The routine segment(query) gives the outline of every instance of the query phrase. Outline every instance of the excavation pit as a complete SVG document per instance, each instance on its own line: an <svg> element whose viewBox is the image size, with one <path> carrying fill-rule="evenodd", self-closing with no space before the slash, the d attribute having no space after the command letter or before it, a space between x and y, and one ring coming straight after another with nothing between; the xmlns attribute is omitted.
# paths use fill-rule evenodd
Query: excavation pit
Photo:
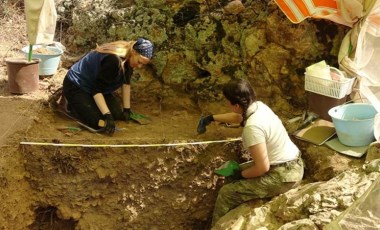
<svg viewBox="0 0 380 230"><path fill-rule="evenodd" d="M134 123L117 122L118 126L123 128L111 137L97 133L92 133L86 130L65 130L61 127L77 127L75 122L58 115L43 105L39 114L44 114L43 121L38 118L27 132L24 141L20 142L22 156L27 174L26 178L34 194L34 207L56 207L57 216L62 220L70 220L76 228L87 229L94 227L105 229L199 229L208 225L218 190L224 180L213 173L215 169L229 159L237 160L241 149L240 128L229 128L219 124L211 124L206 134L199 135L195 132L200 113L191 114L187 111L171 112L162 111L156 116L152 116L142 107L136 109L151 117L152 121L149 125L141 125Z"/></svg>

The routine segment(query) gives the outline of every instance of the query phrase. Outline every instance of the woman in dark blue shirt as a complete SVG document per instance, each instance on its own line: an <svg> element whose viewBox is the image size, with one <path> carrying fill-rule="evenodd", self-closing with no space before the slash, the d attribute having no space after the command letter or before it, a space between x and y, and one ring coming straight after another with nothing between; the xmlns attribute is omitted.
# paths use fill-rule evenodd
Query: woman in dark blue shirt
<svg viewBox="0 0 380 230"><path fill-rule="evenodd" d="M129 121L131 112L130 107L130 79L134 68L140 68L149 63L153 55L153 44L148 40L140 38L136 41L118 41L104 44L99 46L94 50L88 53L70 68L63 82L63 94L68 103L68 109L72 115L87 125L95 129L100 129L99 119L105 121L104 131L111 136L115 130L115 120L122 120ZM122 95L122 108L112 93L121 87Z"/></svg>

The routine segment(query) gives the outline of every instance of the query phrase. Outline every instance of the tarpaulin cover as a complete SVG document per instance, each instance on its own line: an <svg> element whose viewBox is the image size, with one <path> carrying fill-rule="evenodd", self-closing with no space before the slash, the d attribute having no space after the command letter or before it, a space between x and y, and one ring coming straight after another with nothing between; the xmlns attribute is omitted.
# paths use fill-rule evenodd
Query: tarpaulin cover
<svg viewBox="0 0 380 230"><path fill-rule="evenodd" d="M280 8L292 23L299 23L306 19L306 18L313 17L315 18L320 17L322 18L328 15L337 13L338 9L336 1L324 0L299 0L295 1L289 0L274 0Z"/></svg>
<svg viewBox="0 0 380 230"><path fill-rule="evenodd" d="M359 91L362 98L365 98L380 112L380 46L380 0L363 0L361 6L357 6L357 9L361 9L363 13L356 12L356 16L352 15L353 18L359 18L352 26L352 28L346 35L342 42L338 58L341 68L360 79L359 87ZM379 142L380 138L380 113L375 117L374 128L374 136ZM352 7L352 4L346 6L344 3L351 2L346 0L342 5L342 10L346 7ZM359 1L351 1L359 4Z"/></svg>
<svg viewBox="0 0 380 230"><path fill-rule="evenodd" d="M49 44L53 42L55 31L57 15L54 0L25 0L25 10L27 29L28 40L31 45L36 44Z"/></svg>
<svg viewBox="0 0 380 230"><path fill-rule="evenodd" d="M275 0L276 3L283 12L288 18L291 22L295 23L299 23L308 18L318 18L327 19L337 23L352 27L353 24L359 20L359 18L363 17L365 10L369 8L369 6L373 0L365 1L367 0Z"/></svg>
<svg viewBox="0 0 380 230"><path fill-rule="evenodd" d="M380 229L380 207L379 203L380 193L380 176L379 175L375 181L372 184L362 196L358 199L348 208L343 212L334 220L329 224L324 227L324 230L336 230L343 229L341 230L362 229Z"/></svg>

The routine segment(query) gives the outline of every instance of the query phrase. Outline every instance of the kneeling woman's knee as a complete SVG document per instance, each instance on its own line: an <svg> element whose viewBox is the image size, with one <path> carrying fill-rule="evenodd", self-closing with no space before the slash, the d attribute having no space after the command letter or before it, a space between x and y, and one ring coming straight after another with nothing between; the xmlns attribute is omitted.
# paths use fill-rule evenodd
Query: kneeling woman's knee
<svg viewBox="0 0 380 230"><path fill-rule="evenodd" d="M227 184L221 187L221 188L218 193L218 199L228 199L234 197L234 194L236 194L236 187L234 187L232 183L231 184Z"/></svg>

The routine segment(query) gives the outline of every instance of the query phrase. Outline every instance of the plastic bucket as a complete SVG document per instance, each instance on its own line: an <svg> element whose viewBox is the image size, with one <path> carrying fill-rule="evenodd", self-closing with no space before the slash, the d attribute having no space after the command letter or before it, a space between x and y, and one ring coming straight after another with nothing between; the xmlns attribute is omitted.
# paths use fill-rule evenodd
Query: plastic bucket
<svg viewBox="0 0 380 230"><path fill-rule="evenodd" d="M51 46L37 45L33 45L32 59L33 58L37 58L41 60L40 64L39 65L39 75L41 76L52 75L56 73L59 65L61 56L63 52L63 50L57 47ZM25 54L27 58L29 54L29 53L29 46L22 48L22 50Z"/></svg>
<svg viewBox="0 0 380 230"><path fill-rule="evenodd" d="M331 117L337 133L339 141L343 144L349 146L365 146L369 144L374 141L374 118L377 112L373 105L369 104L359 103L353 103L334 107L329 110L328 113Z"/></svg>

